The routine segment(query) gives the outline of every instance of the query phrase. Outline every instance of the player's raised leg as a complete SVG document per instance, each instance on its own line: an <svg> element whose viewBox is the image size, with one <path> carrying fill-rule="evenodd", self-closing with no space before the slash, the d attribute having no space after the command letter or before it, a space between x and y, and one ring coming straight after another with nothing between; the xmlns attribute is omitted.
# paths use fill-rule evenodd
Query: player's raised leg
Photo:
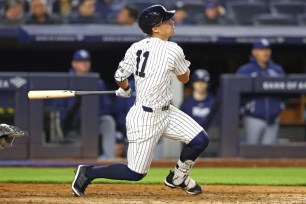
<svg viewBox="0 0 306 204"><path fill-rule="evenodd" d="M178 188L185 189L187 193L192 194L199 194L203 191L200 185L196 183L193 179L189 177L190 172L196 160L201 153L205 150L209 143L209 139L207 134L199 124L197 123L189 116L173 106L170 106L169 116L170 122L166 131L163 135L169 138L183 142L186 144L182 150L180 157L174 169L170 171L164 182L167 187L174 188Z"/></svg>
<svg viewBox="0 0 306 204"><path fill-rule="evenodd" d="M72 190L76 196L84 196L85 190L92 180L99 178L103 178L117 180L140 181L146 174L152 161L155 148L158 141L163 130L167 123L163 119L163 117L156 117L154 113L149 114L143 111L141 106L134 105L131 109L127 117L127 135L129 140L128 155L128 163L115 163L108 165L95 167L93 166L79 165L75 172L75 177L72 186ZM137 126L137 129L131 130L130 126ZM162 121L162 123L155 122L154 120ZM162 116L166 117L165 112Z"/></svg>
<svg viewBox="0 0 306 204"><path fill-rule="evenodd" d="M114 163L109 165L103 166L98 166L94 167L94 166L79 165L76 170L74 179L72 183L72 189L73 193L77 196L84 196L84 193L87 187L91 182L93 180L97 178L103 178L117 180L139 181L140 180L147 174L143 173L139 173L129 168L127 163Z"/></svg>
<svg viewBox="0 0 306 204"><path fill-rule="evenodd" d="M83 165L79 165L75 171L75 175L74 179L72 183L72 190L75 195L80 197L84 196L84 193L87 187L91 182L93 180L97 178L104 178L117 180L121 180L138 181L142 179L145 175L146 174L140 174L131 170L132 169L128 168L127 163L114 163L109 165L103 166L96 166L98 167Z"/></svg>

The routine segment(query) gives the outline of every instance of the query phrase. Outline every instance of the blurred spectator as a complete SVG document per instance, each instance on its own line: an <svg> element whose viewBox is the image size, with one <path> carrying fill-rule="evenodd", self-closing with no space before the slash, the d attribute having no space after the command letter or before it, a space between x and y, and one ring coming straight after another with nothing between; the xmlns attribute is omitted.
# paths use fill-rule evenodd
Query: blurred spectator
<svg viewBox="0 0 306 204"><path fill-rule="evenodd" d="M180 1L178 2L176 2L175 7L175 11L176 11L172 19L174 21L174 25L190 25L191 23L189 19L187 18L188 14L184 6L184 3Z"/></svg>
<svg viewBox="0 0 306 204"><path fill-rule="evenodd" d="M219 25L232 24L232 22L226 17L225 12L226 14L225 8L221 6L217 3L213 1L209 1L205 3L204 14L204 18L198 22L202 24L215 25Z"/></svg>
<svg viewBox="0 0 306 204"><path fill-rule="evenodd" d="M0 18L0 24L5 25L18 25L22 22L24 14L23 7L23 0L7 0L5 3L4 9L4 13Z"/></svg>
<svg viewBox="0 0 306 204"><path fill-rule="evenodd" d="M95 6L96 8L96 12L101 16L104 21L108 21L109 20L109 16L111 16L113 11L112 9L112 5L113 1L111 0L96 0Z"/></svg>
<svg viewBox="0 0 306 204"><path fill-rule="evenodd" d="M53 2L52 9L53 13L57 14L57 15L65 17L69 15L73 12L73 0L56 0Z"/></svg>
<svg viewBox="0 0 306 204"><path fill-rule="evenodd" d="M110 116L111 108L111 101L108 95L101 95L99 98L99 112L97 113L99 117L99 133L102 140L102 146L103 153L99 158L114 158L115 149L115 133L116 125L114 120L112 116ZM75 98L61 99L54 100L54 107L60 111L63 130L65 134L65 136L72 140L79 137L80 133L80 108L81 100L80 96ZM86 50L76 50L71 63L72 67L69 72L71 76L85 76L90 73L91 63L91 58L90 53ZM104 82L101 78L98 83L99 87L99 90L103 91L107 89Z"/></svg>
<svg viewBox="0 0 306 204"><path fill-rule="evenodd" d="M25 20L25 24L55 24L62 23L62 21L58 18L49 14L48 11L48 6L46 0L32 0L30 10L31 8L31 15Z"/></svg>
<svg viewBox="0 0 306 204"><path fill-rule="evenodd" d="M116 149L115 147L116 153L116 157L125 157L124 153L126 140L127 139L126 132L126 116L129 110L134 104L136 97L135 87L135 83L134 79L130 77L129 84L133 92L132 93L131 97L127 98L116 97L114 105L114 109L113 113L115 118L117 127L116 142Z"/></svg>
<svg viewBox="0 0 306 204"><path fill-rule="evenodd" d="M284 106L283 101L279 98L275 96L267 95L251 95L251 96L243 98L242 103L242 111L244 115L243 120L246 133L246 142L249 144L263 144L267 145L276 143L279 126L279 113L283 110ZM250 62L240 67L237 72L237 75L244 75L254 77L275 77L284 76L283 68L279 65L274 63L271 59L271 49L269 41L266 39L257 40L253 43L252 56Z"/></svg>
<svg viewBox="0 0 306 204"><path fill-rule="evenodd" d="M101 16L96 13L95 2L94 0L80 0L80 2L78 6L78 11L73 13L69 16L68 17L68 22L74 24L94 24L103 23Z"/></svg>
<svg viewBox="0 0 306 204"><path fill-rule="evenodd" d="M215 96L211 93L208 90L209 83L210 79L210 74L206 70L202 69L198 69L193 72L191 79L192 85L192 93L185 99L181 105L180 109L184 112L190 116L207 131L211 123L217 109L217 105Z"/></svg>
<svg viewBox="0 0 306 204"><path fill-rule="evenodd" d="M136 8L130 5L127 5L121 9L117 17L117 23L120 25L137 25L138 12Z"/></svg>

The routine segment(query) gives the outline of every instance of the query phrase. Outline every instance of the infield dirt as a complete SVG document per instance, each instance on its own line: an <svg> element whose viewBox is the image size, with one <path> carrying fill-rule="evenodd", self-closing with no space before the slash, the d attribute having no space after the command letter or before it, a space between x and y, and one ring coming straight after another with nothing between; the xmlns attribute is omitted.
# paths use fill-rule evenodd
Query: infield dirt
<svg viewBox="0 0 306 204"><path fill-rule="evenodd" d="M60 203L58 204L66 203L70 204L75 203L94 203L115 204L122 203L141 204L143 203L154 204L175 203L173 204L190 203L276 203L306 203L306 187L291 186L234 186L212 185L203 185L205 192L200 195L188 195L183 191L178 189L174 190L168 188L162 185L119 184L93 184L88 187L86 191L86 196L81 198L72 196L70 184L41 184L9 183L0 183L0 203Z"/></svg>

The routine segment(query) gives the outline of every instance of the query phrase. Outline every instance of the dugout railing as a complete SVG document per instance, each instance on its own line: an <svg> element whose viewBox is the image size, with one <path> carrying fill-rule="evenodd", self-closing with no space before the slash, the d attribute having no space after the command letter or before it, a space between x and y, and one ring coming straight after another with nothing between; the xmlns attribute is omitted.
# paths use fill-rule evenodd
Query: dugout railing
<svg viewBox="0 0 306 204"><path fill-rule="evenodd" d="M293 94L306 94L306 75L301 74L299 75L289 75L285 77L263 78L242 77L231 74L226 74L221 76L221 108L220 106L221 113L220 136L220 157L255 157L260 158L293 157L297 158L306 157L306 141L300 142L294 142L285 144L263 145L249 145L242 142L239 130L240 118L239 119L240 103L243 94L275 94L286 97ZM300 125L305 126L306 123Z"/></svg>
<svg viewBox="0 0 306 204"><path fill-rule="evenodd" d="M44 134L45 122L44 118L45 110L45 103L49 100L28 100L27 93L30 90L64 89L83 90L98 90L97 83L99 79L99 75L95 74L85 77L73 77L65 73L2 73L0 75L0 94L4 91L9 91L13 92L15 113L14 120L14 124L30 133L30 138L24 139L16 140L13 147L8 146L5 150L0 151L0 159L53 158L57 157L92 158L97 157L99 149L98 124L98 96L86 96L82 97L81 110L81 140L78 142L47 142ZM239 128L240 121L239 117L240 101L242 95L246 93L258 93L287 95L294 94L306 94L306 75L291 75L280 78L261 78L239 77L227 74L221 77L221 102L220 106L221 116L220 127L219 156L226 157L306 157L306 141L295 143L268 145L249 145L242 143L240 139ZM2 96L0 100L6 100Z"/></svg>
<svg viewBox="0 0 306 204"><path fill-rule="evenodd" d="M12 159L43 158L70 157L77 158L93 158L97 157L99 149L98 122L98 96L85 96L81 98L80 115L81 113L80 132L80 140L75 142L59 141L47 141L45 127L50 125L49 113L52 109L44 107L48 104L48 100L29 100L26 93L30 90L50 90L54 89L63 90L98 90L98 85L99 75L94 73L84 77L71 76L67 73L0 73L0 96L2 91L13 91L15 98L15 109L14 124L24 130L29 131L30 137L28 138L16 141L13 147L9 147L0 152L0 159ZM0 99L5 101L5 98Z"/></svg>
<svg viewBox="0 0 306 204"><path fill-rule="evenodd" d="M14 124L21 128L23 130L28 130L29 124L29 114L28 110L29 106L29 102L27 99L27 94L29 82L28 79L28 74L23 72L13 73L9 73L3 72L0 74L0 101L6 100L10 100L11 97L12 105L14 108L14 112L9 119L10 121L14 121ZM9 143L6 148L0 151L0 159L24 159L29 157L29 140L26 138L15 140L13 148ZM2 110L0 116L1 118L5 114L2 107L1 108ZM7 116L2 123L9 123L5 120L9 118ZM1 95L1 93L6 93L4 94Z"/></svg>

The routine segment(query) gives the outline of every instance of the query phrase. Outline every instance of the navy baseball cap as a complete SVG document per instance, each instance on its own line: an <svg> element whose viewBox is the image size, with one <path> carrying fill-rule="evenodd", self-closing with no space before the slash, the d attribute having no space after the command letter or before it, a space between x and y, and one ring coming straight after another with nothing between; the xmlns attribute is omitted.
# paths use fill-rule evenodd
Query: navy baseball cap
<svg viewBox="0 0 306 204"><path fill-rule="evenodd" d="M264 39L261 39L254 41L253 45L253 49L260 49L269 48L271 47L270 42L266 39L262 38Z"/></svg>
<svg viewBox="0 0 306 204"><path fill-rule="evenodd" d="M192 82L197 81L202 81L209 82L210 78L210 75L207 70L203 69L197 69L197 71L196 69L192 75L191 80Z"/></svg>
<svg viewBox="0 0 306 204"><path fill-rule="evenodd" d="M84 49L80 49L80 50L75 51L73 55L73 60L76 61L90 61L91 59L91 57L89 51L88 51Z"/></svg>

